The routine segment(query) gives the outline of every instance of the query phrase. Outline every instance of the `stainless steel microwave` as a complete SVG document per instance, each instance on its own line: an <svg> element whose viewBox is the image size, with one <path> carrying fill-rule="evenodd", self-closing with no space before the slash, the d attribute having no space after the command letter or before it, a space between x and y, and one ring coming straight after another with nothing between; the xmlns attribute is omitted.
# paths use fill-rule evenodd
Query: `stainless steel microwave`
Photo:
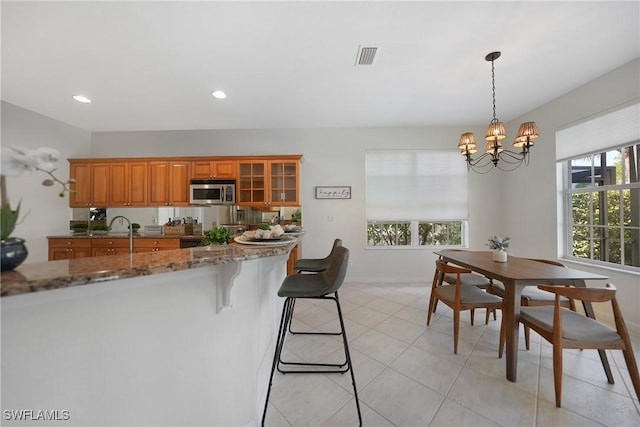
<svg viewBox="0 0 640 427"><path fill-rule="evenodd" d="M235 180L223 179L192 179L190 182L190 204L197 205L231 205L235 204L235 190L236 184Z"/></svg>

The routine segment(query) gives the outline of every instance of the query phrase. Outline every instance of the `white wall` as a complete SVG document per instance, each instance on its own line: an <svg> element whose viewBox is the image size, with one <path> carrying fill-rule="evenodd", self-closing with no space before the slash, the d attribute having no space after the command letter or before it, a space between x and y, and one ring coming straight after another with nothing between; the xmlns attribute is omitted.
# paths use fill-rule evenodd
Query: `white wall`
<svg viewBox="0 0 640 427"><path fill-rule="evenodd" d="M7 190L12 208L22 199L21 210L24 221L17 226L12 236L25 239L29 254L26 262L46 261L48 257L47 241L45 236L55 234L66 234L69 228L68 194L63 198L58 197L60 187L45 187L40 184L47 176L41 172L27 172L17 178L7 177ZM5 102L1 102L1 130L3 146L15 145L35 149L46 145L56 149L62 154L55 175L64 181L69 177L69 165L66 159L72 157L88 157L90 150L91 133Z"/></svg>

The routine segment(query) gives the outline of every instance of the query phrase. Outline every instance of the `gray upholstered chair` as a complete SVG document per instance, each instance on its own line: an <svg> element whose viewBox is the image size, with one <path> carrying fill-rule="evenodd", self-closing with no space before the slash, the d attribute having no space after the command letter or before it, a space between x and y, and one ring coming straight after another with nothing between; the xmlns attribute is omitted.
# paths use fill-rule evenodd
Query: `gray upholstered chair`
<svg viewBox="0 0 640 427"><path fill-rule="evenodd" d="M468 286L462 285L461 276L470 273L470 270L450 264L446 264L443 260L438 259L436 262L436 268L432 285L427 318L427 326L429 326L432 314L434 312L437 301L440 301L449 307L453 310L454 342L454 354L457 354L460 316L460 311L473 310L477 308L486 308L488 313L490 310L501 309L503 305L503 299L495 295L490 294L474 286ZM445 275L452 275L455 279L454 284L442 285Z"/></svg>
<svg viewBox="0 0 640 427"><path fill-rule="evenodd" d="M474 286L483 289L488 290L493 282L491 279L479 274L469 271L470 272L460 274L460 281L462 286ZM457 279L456 274L445 274L443 278L443 283L455 284ZM475 310L471 309L470 316L471 325L474 325ZM488 324L490 310L487 310L485 321L485 324ZM457 251L463 251L463 249L450 249ZM494 320L496 319L495 310L494 312Z"/></svg>
<svg viewBox="0 0 640 427"><path fill-rule="evenodd" d="M605 288L580 288L545 285L538 285L540 289L554 294L554 306L544 306L522 307L520 314L520 322L532 329L553 345L553 365L555 392L555 402L557 407L561 407L563 359L563 349L619 349L623 351L624 358L638 399L640 399L640 379L637 366L629 336L619 306L615 297L616 291L614 285L609 285ZM611 302L615 326L615 330L595 320L561 306L561 297L590 302ZM613 384L613 377L609 377L608 382Z"/></svg>
<svg viewBox="0 0 640 427"><path fill-rule="evenodd" d="M337 247L342 246L342 239L336 238L333 244L332 249L328 256L324 258L302 258L297 260L293 266L293 270L298 272L302 272L317 273L326 270L331 261L331 257Z"/></svg>
<svg viewBox="0 0 640 427"><path fill-rule="evenodd" d="M555 300L555 295L533 286L525 287L521 295L521 306L534 306L553 305ZM506 297L506 291L503 283L499 282L492 282L491 286L486 290L489 292L504 298ZM560 306L568 308L573 311L576 311L576 307L573 300L565 297L560 297ZM558 261L545 259L530 259L534 261L563 267L567 267ZM528 327L525 327L524 335L525 337L525 346L528 351L530 348L530 332Z"/></svg>

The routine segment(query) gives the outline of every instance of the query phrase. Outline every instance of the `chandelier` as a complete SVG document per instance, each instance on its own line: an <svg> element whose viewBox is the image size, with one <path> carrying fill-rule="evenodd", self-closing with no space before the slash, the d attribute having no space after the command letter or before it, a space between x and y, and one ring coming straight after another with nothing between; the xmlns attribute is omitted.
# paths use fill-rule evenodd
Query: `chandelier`
<svg viewBox="0 0 640 427"><path fill-rule="evenodd" d="M513 144L518 151L509 150L504 148L501 141L506 137L505 125L496 118L495 83L495 74L494 61L500 57L501 52L493 52L486 55L485 60L491 62L492 78L493 112L493 117L487 129L485 138L487 142L485 152L477 158L472 157L478 150L473 132L466 132L461 135L458 145L461 154L465 156L468 168L480 173L486 173L493 169L492 166L504 171L512 171L524 163L528 165L530 148L534 145L534 140L539 136L535 122L526 122L521 124Z"/></svg>

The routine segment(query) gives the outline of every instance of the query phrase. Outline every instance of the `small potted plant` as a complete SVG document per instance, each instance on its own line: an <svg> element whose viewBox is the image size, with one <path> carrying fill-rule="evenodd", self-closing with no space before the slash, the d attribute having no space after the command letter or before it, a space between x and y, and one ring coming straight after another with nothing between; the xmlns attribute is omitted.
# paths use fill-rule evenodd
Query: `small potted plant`
<svg viewBox="0 0 640 427"><path fill-rule="evenodd" d="M203 232L204 236L203 242L205 245L218 244L226 244L230 241L232 236L231 231L227 228L221 226L217 226Z"/></svg>
<svg viewBox="0 0 640 427"><path fill-rule="evenodd" d="M90 227L90 233L98 235L103 234L107 234L109 230L109 226L102 224L95 224Z"/></svg>
<svg viewBox="0 0 640 427"><path fill-rule="evenodd" d="M134 233L138 233L138 232L141 227L142 226L138 223L133 223L131 224L131 228L133 232Z"/></svg>
<svg viewBox="0 0 640 427"><path fill-rule="evenodd" d="M75 223L70 226L70 229L75 233L86 233L88 230L88 224L86 223Z"/></svg>
<svg viewBox="0 0 640 427"><path fill-rule="evenodd" d="M487 245L493 252L493 260L497 262L507 262L507 254L506 249L508 248L510 241L510 237L507 236L503 238L496 236L494 236L490 238L489 237Z"/></svg>

